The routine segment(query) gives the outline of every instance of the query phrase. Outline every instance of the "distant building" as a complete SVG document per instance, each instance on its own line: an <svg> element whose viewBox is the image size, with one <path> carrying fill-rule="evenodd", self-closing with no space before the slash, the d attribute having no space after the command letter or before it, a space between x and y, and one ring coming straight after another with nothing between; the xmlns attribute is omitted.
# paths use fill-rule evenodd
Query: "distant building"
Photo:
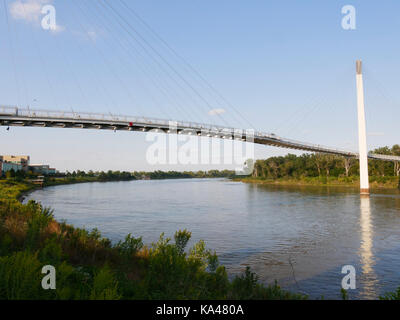
<svg viewBox="0 0 400 320"><path fill-rule="evenodd" d="M3 162L2 165L2 172L3 174L9 171L14 170L15 172L24 170L22 165L17 163L5 162Z"/></svg>
<svg viewBox="0 0 400 320"><path fill-rule="evenodd" d="M52 168L48 165L30 165L30 156L20 156L8 155L0 156L0 176L11 170L18 171L23 171L28 172L28 170L34 173L42 175L55 175L58 171L54 168Z"/></svg>
<svg viewBox="0 0 400 320"><path fill-rule="evenodd" d="M30 170L34 173L46 175L55 175L56 173L56 169L52 168L51 169L49 165L31 165L29 166L29 170Z"/></svg>
<svg viewBox="0 0 400 320"><path fill-rule="evenodd" d="M30 160L30 156L20 156L8 155L4 155L3 157L2 155L3 161L3 167L5 163L15 164L21 166L21 168L17 170L19 170L28 171ZM2 170L5 172L7 172L3 170L5 169Z"/></svg>
<svg viewBox="0 0 400 320"><path fill-rule="evenodd" d="M0 156L0 176L11 170L18 171L24 170L24 166L26 163L26 159L30 159L25 157L22 160L17 157L9 156ZM7 159L12 159L13 161L12 162L8 162Z"/></svg>

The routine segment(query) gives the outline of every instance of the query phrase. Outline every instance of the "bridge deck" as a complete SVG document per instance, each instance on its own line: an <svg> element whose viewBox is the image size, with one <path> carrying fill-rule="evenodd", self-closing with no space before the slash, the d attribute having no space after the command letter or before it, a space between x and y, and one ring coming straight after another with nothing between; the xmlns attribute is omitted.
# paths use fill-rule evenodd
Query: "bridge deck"
<svg viewBox="0 0 400 320"><path fill-rule="evenodd" d="M225 139L232 139L253 142L257 144L267 145L285 148L330 154L339 155L347 157L358 157L358 153L350 151L313 144L280 137L274 134L250 130L245 130L214 125L190 122L186 122L140 117L136 117L90 113L65 112L61 111L39 110L22 109L16 107L0 106L0 125L5 126L15 126L38 127L92 129L105 130L121 130L147 132L153 130L166 133L194 135ZM369 154L369 158L390 161L400 161L400 157Z"/></svg>

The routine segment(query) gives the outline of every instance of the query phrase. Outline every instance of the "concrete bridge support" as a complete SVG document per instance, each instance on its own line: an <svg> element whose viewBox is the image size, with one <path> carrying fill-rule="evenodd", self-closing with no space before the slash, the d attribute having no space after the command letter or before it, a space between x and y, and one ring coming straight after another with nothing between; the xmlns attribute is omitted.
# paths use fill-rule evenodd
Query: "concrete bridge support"
<svg viewBox="0 0 400 320"><path fill-rule="evenodd" d="M369 195L369 187L368 164L368 157L366 135L366 126L365 115L364 96L363 79L362 72L362 63L359 59L356 63L356 72L357 94L358 118L359 151L360 173L360 193L365 195Z"/></svg>

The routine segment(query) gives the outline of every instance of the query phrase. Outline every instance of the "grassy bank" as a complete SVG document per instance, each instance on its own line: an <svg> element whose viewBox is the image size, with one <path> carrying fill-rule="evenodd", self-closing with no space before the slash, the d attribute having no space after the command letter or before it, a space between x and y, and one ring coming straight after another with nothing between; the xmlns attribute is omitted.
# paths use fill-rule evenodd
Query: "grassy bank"
<svg viewBox="0 0 400 320"><path fill-rule="evenodd" d="M172 239L161 235L158 241L149 246L144 245L141 239L128 234L124 240L113 245L108 238L103 238L98 230L83 230L55 220L51 210L33 201L24 205L17 200L23 193L33 189L33 185L24 182L0 181L0 299L104 299L108 300L121 299L305 299L305 296L284 291L276 284L265 286L258 283L257 276L248 269L244 274L230 281L224 267L218 263L218 258L215 253L207 249L204 242L200 241L191 248L185 248L192 235L187 230L177 231ZM41 286L43 275L41 271L44 265L53 265L57 273L57 290L44 290Z"/></svg>
<svg viewBox="0 0 400 320"><path fill-rule="evenodd" d="M19 182L11 180L0 180L0 201L10 201L16 199L20 199L23 195L24 194L35 189L37 187L36 186L27 182Z"/></svg>
<svg viewBox="0 0 400 320"><path fill-rule="evenodd" d="M271 184L276 185L287 185L310 186L329 186L354 187L359 187L359 176L352 176L350 177L315 177L293 178L288 177L282 178L278 178L274 179L270 178L250 177L238 178L232 179L235 181L239 181L249 183ZM374 189L397 189L399 186L399 178L390 176L388 177L370 177L370 187Z"/></svg>

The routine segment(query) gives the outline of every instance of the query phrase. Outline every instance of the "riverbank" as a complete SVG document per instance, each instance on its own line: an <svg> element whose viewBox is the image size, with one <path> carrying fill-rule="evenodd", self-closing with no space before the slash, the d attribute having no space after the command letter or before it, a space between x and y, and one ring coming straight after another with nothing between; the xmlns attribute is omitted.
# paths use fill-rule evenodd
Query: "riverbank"
<svg viewBox="0 0 400 320"><path fill-rule="evenodd" d="M269 179L249 177L239 178L233 178L233 181L248 183L252 183L274 185L297 186L335 186L356 188L359 187L359 177L355 176L351 177L307 177L299 179L291 178L287 178ZM399 186L399 177L370 177L370 189L379 189L398 190Z"/></svg>
<svg viewBox="0 0 400 320"><path fill-rule="evenodd" d="M0 184L0 299L27 299L66 300L77 299L81 300L152 299L207 299L211 300L224 299L306 299L306 296L285 291L276 284L265 286L257 282L257 276L248 269L241 275L229 280L224 266L220 265L214 252L206 248L202 240L186 251L187 244L191 237L191 233L185 230L176 232L173 239L167 238L162 234L158 242L148 246L144 245L141 237L126 236L125 240L113 245L109 239L102 237L99 231L80 229L55 220L51 209L45 208L33 201L23 204L17 200L23 193L35 190L35 186L27 182L7 181L2 180ZM57 290L42 290L41 285L42 276L41 269L43 265L53 265L57 273Z"/></svg>
<svg viewBox="0 0 400 320"><path fill-rule="evenodd" d="M97 177L70 178L69 178L62 177L64 178L51 178L45 180L42 186L30 183L29 181L17 182L10 180L0 180L0 189L5 185L6 194L2 197L10 198L15 198L22 203L27 195L36 190L41 189L48 187L54 186L74 184L99 182L128 181L136 179L122 180L102 180ZM0 192L0 199L2 198L1 190Z"/></svg>
<svg viewBox="0 0 400 320"><path fill-rule="evenodd" d="M179 172L177 171L168 171L140 172L112 171L110 170L106 172L102 171L89 171L87 172L78 170L78 171L64 173L58 176L48 176L43 179L39 179L42 184L38 185L37 175L33 175L22 171L17 174L13 171L9 172L7 179L0 179L0 186L7 186L7 192L14 192L10 196L18 199L21 203L28 193L37 189L45 187L72 184L99 182L116 182L123 181L146 180L186 179L203 178L230 178L235 175L235 171L225 170L221 171L217 170L201 171L194 172L190 171ZM30 183L36 179L36 184ZM5 196L8 197L7 193Z"/></svg>

